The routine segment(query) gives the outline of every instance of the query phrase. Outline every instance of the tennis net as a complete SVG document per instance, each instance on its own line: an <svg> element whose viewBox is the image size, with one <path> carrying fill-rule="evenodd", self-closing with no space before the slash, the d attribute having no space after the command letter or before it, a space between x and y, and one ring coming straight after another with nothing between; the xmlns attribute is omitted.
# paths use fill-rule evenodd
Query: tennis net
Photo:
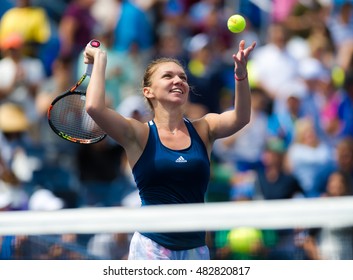
<svg viewBox="0 0 353 280"><path fill-rule="evenodd" d="M269 201L220 202L201 204L147 206L140 208L118 207L66 209L55 211L24 211L0 212L0 257L4 259L123 259L127 258L129 240L133 232L179 232L207 230L207 243L210 249L212 259L353 259L353 197L336 198L297 199Z"/></svg>

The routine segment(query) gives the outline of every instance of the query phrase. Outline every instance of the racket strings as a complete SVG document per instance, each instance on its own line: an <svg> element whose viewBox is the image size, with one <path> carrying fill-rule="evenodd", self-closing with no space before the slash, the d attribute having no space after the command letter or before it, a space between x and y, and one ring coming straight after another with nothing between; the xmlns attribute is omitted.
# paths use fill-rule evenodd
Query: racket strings
<svg viewBox="0 0 353 280"><path fill-rule="evenodd" d="M66 96L57 101L51 110L50 116L50 120L52 124L64 137L68 137L73 138L80 140L92 140L97 138L101 138L105 133L93 120L86 111L85 106L85 94L75 93Z"/></svg>

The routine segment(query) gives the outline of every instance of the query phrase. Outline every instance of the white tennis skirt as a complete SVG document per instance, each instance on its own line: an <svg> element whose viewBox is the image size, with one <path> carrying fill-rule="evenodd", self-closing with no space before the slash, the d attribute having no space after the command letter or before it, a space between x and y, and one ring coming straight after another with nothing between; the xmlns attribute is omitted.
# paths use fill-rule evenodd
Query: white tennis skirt
<svg viewBox="0 0 353 280"><path fill-rule="evenodd" d="M166 248L146 237L137 232L135 232L131 240L128 259L131 260L209 260L210 258L209 250L207 246L203 246L192 249L186 250L179 250L175 251Z"/></svg>

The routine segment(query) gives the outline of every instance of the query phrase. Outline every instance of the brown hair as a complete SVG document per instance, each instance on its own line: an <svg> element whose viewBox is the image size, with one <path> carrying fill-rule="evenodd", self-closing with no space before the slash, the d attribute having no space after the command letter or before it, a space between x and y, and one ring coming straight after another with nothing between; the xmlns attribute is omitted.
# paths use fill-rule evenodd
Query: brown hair
<svg viewBox="0 0 353 280"><path fill-rule="evenodd" d="M327 184L326 191L329 196L343 196L352 195L352 179L349 173L345 172L341 170L337 170L330 174ZM344 189L338 190L333 190L332 187L330 189L330 178L332 181L333 176L339 176L341 184L342 184L343 188ZM334 193L331 192L334 191Z"/></svg>
<svg viewBox="0 0 353 280"><path fill-rule="evenodd" d="M184 68L180 61L174 58L162 57L163 58L158 58L150 62L146 68L143 78L142 83L142 88L151 86L152 83L151 78L154 73L156 70L158 65L165 63L173 62L174 63L178 65L184 69ZM152 111L153 111L153 107L149 99L147 99L148 104Z"/></svg>
<svg viewBox="0 0 353 280"><path fill-rule="evenodd" d="M353 138L350 136L346 136L339 141L336 146L336 154L338 166L343 170L350 173L353 167Z"/></svg>

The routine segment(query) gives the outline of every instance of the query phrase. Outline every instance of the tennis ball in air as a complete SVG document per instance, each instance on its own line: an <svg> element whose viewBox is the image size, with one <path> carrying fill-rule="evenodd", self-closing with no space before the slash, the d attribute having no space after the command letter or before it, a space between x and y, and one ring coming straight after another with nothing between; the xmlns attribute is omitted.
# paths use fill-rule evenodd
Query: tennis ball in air
<svg viewBox="0 0 353 280"><path fill-rule="evenodd" d="M228 237L228 241L232 252L241 253L245 254L243 253L251 254L257 248L262 245L262 233L260 230L252 228L242 227L240 228L234 229L229 232Z"/></svg>
<svg viewBox="0 0 353 280"><path fill-rule="evenodd" d="M245 29L246 25L246 21L244 17L240 15L236 14L237 15L233 15L230 17L229 18L227 22L227 26L230 31L234 33L239 33L243 31Z"/></svg>

